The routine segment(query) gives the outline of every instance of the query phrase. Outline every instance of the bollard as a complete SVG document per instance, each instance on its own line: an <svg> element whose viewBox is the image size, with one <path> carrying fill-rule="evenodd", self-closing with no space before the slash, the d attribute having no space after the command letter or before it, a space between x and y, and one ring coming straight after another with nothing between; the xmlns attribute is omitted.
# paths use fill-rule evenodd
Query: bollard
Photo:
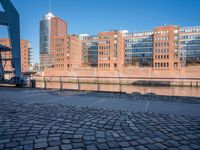
<svg viewBox="0 0 200 150"><path fill-rule="evenodd" d="M30 86L31 85L30 87L32 88L36 88L36 80L31 80Z"/></svg>

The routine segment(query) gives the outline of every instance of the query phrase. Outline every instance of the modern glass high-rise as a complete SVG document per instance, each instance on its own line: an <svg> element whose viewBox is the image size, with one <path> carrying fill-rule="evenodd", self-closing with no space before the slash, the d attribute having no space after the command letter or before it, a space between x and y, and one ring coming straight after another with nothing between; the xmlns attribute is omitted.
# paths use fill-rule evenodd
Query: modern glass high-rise
<svg viewBox="0 0 200 150"><path fill-rule="evenodd" d="M53 64L52 55L50 53L50 34L51 26L50 28L51 23L51 19L54 17L56 17L50 12L44 16L43 20L40 21L40 66L41 70L45 69L47 66L47 68L52 66Z"/></svg>
<svg viewBox="0 0 200 150"><path fill-rule="evenodd" d="M53 14L49 12L48 14L44 16L43 20L40 21L40 53L46 53L50 52L50 30L51 18L56 17Z"/></svg>
<svg viewBox="0 0 200 150"><path fill-rule="evenodd" d="M40 66L41 70L45 70L43 69L48 68L54 67L54 57L56 45L55 44L55 38L58 36L63 36L67 35L67 23L58 17L54 16L50 11L49 13L44 16L44 17L40 22Z"/></svg>

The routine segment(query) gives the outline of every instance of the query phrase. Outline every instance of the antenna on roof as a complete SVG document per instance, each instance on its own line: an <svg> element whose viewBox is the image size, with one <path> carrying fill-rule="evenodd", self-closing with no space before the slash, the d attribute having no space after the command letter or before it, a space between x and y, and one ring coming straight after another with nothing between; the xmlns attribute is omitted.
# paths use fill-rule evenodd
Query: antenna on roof
<svg viewBox="0 0 200 150"><path fill-rule="evenodd" d="M49 0L49 12L51 12L51 0Z"/></svg>

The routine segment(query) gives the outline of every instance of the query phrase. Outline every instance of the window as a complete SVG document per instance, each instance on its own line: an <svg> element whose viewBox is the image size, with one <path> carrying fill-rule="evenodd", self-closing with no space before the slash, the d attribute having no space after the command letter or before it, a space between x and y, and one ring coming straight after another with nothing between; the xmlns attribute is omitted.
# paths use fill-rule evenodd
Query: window
<svg viewBox="0 0 200 150"><path fill-rule="evenodd" d="M174 30L174 33L177 34L178 32L178 30Z"/></svg>

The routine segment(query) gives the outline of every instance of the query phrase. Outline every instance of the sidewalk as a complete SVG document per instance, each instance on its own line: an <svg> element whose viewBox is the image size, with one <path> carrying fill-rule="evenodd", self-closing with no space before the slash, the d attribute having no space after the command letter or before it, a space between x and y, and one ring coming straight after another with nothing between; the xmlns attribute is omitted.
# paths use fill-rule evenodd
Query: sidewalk
<svg viewBox="0 0 200 150"><path fill-rule="evenodd" d="M86 106L92 108L101 108L127 111L140 112L150 112L162 114L184 115L189 116L200 116L200 98L195 98L196 103L190 102L190 98L186 98L190 103L181 102L180 97L177 97L178 101L176 103L176 97L173 97L175 100L171 101L172 97L165 97L166 101L160 100L154 100L158 97L153 95L151 96L142 96L138 97L136 96L128 97L120 96L119 94L115 94L105 93L97 94L99 93L87 92L65 91L64 92L54 91L46 90L48 91L33 89L20 89L10 88L4 89L6 88L0 88L0 92L1 98L12 99L18 99L21 101L28 103L55 103L68 105L81 106Z"/></svg>

